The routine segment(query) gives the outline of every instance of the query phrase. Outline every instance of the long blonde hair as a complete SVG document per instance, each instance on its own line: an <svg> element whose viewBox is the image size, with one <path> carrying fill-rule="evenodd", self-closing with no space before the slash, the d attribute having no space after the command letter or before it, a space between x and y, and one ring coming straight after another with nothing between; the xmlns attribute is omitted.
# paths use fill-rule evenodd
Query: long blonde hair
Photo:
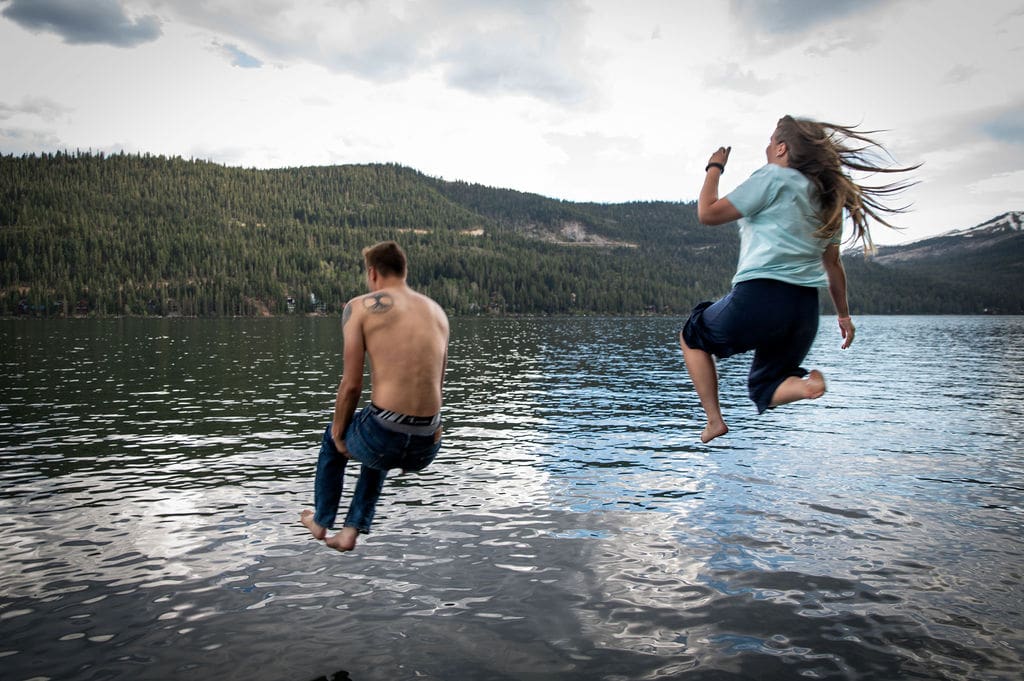
<svg viewBox="0 0 1024 681"><path fill-rule="evenodd" d="M820 207L817 214L821 224L815 235L829 240L842 230L844 214L848 215L853 225L852 242L863 240L866 252L874 251L868 224L869 218L890 228L899 229L890 223L883 215L905 213L910 206L891 207L885 204L887 199L913 185L915 181L905 180L874 186L858 184L850 177L848 170L870 173L900 173L918 169L920 165L901 167L879 165L877 158L891 158L881 145L869 137L878 131L861 132L852 127L786 116L779 120L774 136L776 141L786 143L789 167L799 171L811 180L818 192Z"/></svg>

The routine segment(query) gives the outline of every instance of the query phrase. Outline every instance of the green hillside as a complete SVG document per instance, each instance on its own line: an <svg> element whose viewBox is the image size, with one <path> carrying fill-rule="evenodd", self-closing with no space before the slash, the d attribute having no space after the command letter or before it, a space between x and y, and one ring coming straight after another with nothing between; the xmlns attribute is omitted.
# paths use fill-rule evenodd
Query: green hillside
<svg viewBox="0 0 1024 681"><path fill-rule="evenodd" d="M170 314L209 316L339 312L347 299L363 291L360 249L376 241L393 237L410 255L410 284L438 300L452 314L507 313L572 314L683 314L698 302L727 292L739 243L734 228L699 226L692 203L649 202L618 204L572 203L514 191L436 179L398 165L354 165L266 170L231 168L207 162L153 156L64 153L0 158L0 315L29 314L159 315ZM850 263L854 312L978 312L988 292L956 288L948 307L914 307L923 286L932 286L930 274L863 263Z"/></svg>
<svg viewBox="0 0 1024 681"><path fill-rule="evenodd" d="M903 245L883 247L868 262L861 258L845 259L848 273L857 286L850 300L878 313L979 313L1024 314L1024 232L1021 228L1023 213L1011 212L997 216L978 226Z"/></svg>
<svg viewBox="0 0 1024 681"><path fill-rule="evenodd" d="M516 192L439 181L394 164L264 170L229 168L207 162L148 156L56 155L0 158L0 313L13 314L26 303L36 312L78 307L96 314L244 315L287 312L290 297L297 312L339 311L347 299L363 291L360 249L380 239L395 238L408 250L411 263L410 282L456 314L490 311L510 313L603 313L682 312L704 291L726 291L737 242L732 230L714 230L696 225L692 206L664 204L579 205Z"/></svg>

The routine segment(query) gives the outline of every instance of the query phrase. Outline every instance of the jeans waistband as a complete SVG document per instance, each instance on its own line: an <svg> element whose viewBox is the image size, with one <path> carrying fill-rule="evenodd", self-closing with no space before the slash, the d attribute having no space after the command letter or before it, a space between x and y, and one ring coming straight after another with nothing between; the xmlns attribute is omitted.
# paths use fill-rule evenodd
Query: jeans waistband
<svg viewBox="0 0 1024 681"><path fill-rule="evenodd" d="M371 402L366 408L370 415L384 428L393 432L417 436L432 436L441 424L441 418L440 413L430 417L411 416L381 408Z"/></svg>

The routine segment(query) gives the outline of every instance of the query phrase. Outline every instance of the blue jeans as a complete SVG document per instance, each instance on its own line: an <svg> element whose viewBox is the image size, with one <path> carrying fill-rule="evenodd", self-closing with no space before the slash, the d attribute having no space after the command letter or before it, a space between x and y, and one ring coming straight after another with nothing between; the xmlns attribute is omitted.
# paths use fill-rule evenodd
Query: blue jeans
<svg viewBox="0 0 1024 681"><path fill-rule="evenodd" d="M368 533L388 470L398 468L408 471L424 470L434 459L441 446L440 439L436 443L433 436L411 435L387 429L366 408L356 412L343 439L351 457L361 464L359 476L344 523L344 527L354 527L361 533ZM314 521L324 528L334 529L348 459L338 451L333 442L330 424L324 431L317 464L314 494Z"/></svg>

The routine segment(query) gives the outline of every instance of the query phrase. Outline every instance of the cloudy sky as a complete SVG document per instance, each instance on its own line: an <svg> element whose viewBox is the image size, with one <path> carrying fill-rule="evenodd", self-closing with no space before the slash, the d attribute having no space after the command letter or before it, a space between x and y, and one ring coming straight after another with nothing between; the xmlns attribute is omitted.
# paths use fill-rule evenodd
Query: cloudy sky
<svg viewBox="0 0 1024 681"><path fill-rule="evenodd" d="M878 243L899 243L977 224L1003 212L1024 207L1024 0L550 0L0 0L0 154L68 150L151 152L256 168L392 161L437 176L581 201L694 200L708 156L718 145L732 145L733 156L722 186L726 192L764 162L764 147L778 117L786 113L873 128L900 164L925 163L906 199L915 209L899 220L905 231L874 230Z"/></svg>

